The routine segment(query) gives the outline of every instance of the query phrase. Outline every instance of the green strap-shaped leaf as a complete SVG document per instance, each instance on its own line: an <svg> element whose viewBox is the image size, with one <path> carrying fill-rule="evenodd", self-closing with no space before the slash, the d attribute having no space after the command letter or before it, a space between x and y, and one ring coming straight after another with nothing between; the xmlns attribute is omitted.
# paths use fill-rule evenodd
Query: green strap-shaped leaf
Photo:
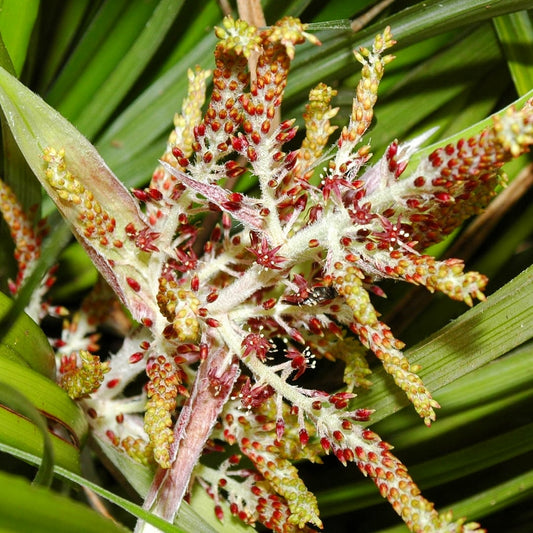
<svg viewBox="0 0 533 533"><path fill-rule="evenodd" d="M129 531L127 528L123 527L86 506L67 497L39 487L32 486L23 478L0 472L0 528L4 531L21 531L47 533L70 533L74 531L78 533L123 533Z"/></svg>
<svg viewBox="0 0 533 533"><path fill-rule="evenodd" d="M435 391L458 378L506 353L531 338L533 334L533 308L531 304L533 296L533 266L523 272L512 281L451 323L417 346L408 350L406 354L412 364L422 365L420 374L430 390ZM372 406L376 411L372 417L372 423L377 422L406 405L403 395L394 390L384 372L378 370L372 377L373 385L370 391L360 394L356 401L362 406Z"/></svg>
<svg viewBox="0 0 533 533"><path fill-rule="evenodd" d="M371 45L375 35L383 30L386 25L390 25L395 39L398 43L397 47L404 47L444 32L457 29L466 25L472 25L499 15L531 7L530 0L504 0L488 5L486 0L432 0L418 3L377 22L359 32L330 32L319 36L323 44L321 48L304 44L296 55L285 95L285 99L290 99L305 92L316 83L330 79L336 79L349 68L353 69L354 62L352 48ZM312 69L308 68L309 63L313 65Z"/></svg>
<svg viewBox="0 0 533 533"><path fill-rule="evenodd" d="M219 528L213 528L198 514L185 501L174 526L161 518L150 513L134 503L109 491L86 479L80 475L68 469L56 466L54 470L57 475L78 485L89 489L108 501L125 510L134 516L158 528L163 532L174 533L185 533L195 532L210 533L225 532L232 533L234 529L225 527L228 522ZM18 448L0 443L0 451L6 452L31 464L39 465L41 461L39 456L23 451ZM247 529L242 525L234 531L241 533ZM60 509L60 502L55 502L55 510ZM208 512L212 512L212 502ZM1 522L1 503L0 505L0 526Z"/></svg>
<svg viewBox="0 0 533 533"><path fill-rule="evenodd" d="M92 138L105 121L117 108L121 100L139 77L161 43L172 23L178 14L183 4L183 0L161 0L154 9L135 41L115 66L103 85L99 87L89 102L82 102L83 110L79 117L75 121L80 130L84 132L88 137ZM84 75L90 74L86 71Z"/></svg>
<svg viewBox="0 0 533 533"><path fill-rule="evenodd" d="M490 488L482 491L474 496L459 501L442 510L452 510L455 517L467 516L479 520L485 516L521 501L531 500L531 496L533 492L533 471L530 470L507 481ZM381 530L376 533L404 533L406 528L402 525ZM511 531L527 531L531 525L529 521L525 518L522 524L522 529L512 528Z"/></svg>
<svg viewBox="0 0 533 533"><path fill-rule="evenodd" d="M438 392L438 398L442 405L437 421L430 429L422 425L416 415L407 409L386 418L371 428L382 436L393 435L395 448L399 456L411 452L412 461L416 461L416 456L412 457L412 449L424 449L431 459L420 464L409 465L409 470L424 489L440 485L445 477L449 480L457 479L526 453L532 446L531 439L525 438L531 431L531 425L520 426L521 415L518 414L517 427L501 435L497 431L494 438L484 441L484 445L464 446L460 439L450 441L450 435L459 428L475 428L483 421L483 428L492 425L500 429L502 413L517 412L517 408L527 409L532 397L530 369L533 362L533 345L529 344L451 383ZM381 502L372 486L358 478L354 482L317 493L323 516L350 511ZM475 430L464 429L466 434Z"/></svg>
<svg viewBox="0 0 533 533"><path fill-rule="evenodd" d="M28 366L37 372L51 379L55 379L55 355L46 336L38 325L28 315L21 313L12 316L13 301L0 291L0 359L9 359Z"/></svg>
<svg viewBox="0 0 533 533"><path fill-rule="evenodd" d="M36 425L22 415L11 410L0 404L0 449L7 446L15 448L21 451L41 458L43 454L43 437ZM56 467L60 466L74 472L80 473L80 452L78 448L54 434L49 433L49 436L53 450L54 462ZM41 464L30 461L30 464Z"/></svg>
<svg viewBox="0 0 533 533"><path fill-rule="evenodd" d="M533 25L527 11L522 11L495 18L494 23L499 39L508 62L508 66L518 94L523 95L533 87L533 65L531 60L533 52Z"/></svg>
<svg viewBox="0 0 533 533"><path fill-rule="evenodd" d="M0 31L5 45L8 51L14 66L17 76L20 76L25 60L30 39L39 8L40 0L3 0L1 5L0 16Z"/></svg>
<svg viewBox="0 0 533 533"><path fill-rule="evenodd" d="M46 54L41 63L41 75L38 82L39 86L38 93L43 94L45 89L49 86L50 82L56 78L59 69L67 57L76 35L80 30L81 25L90 5L94 3L89 0L76 0L76 2L64 2L59 13L52 11L42 11L41 16L44 20L43 24L46 28L51 30L47 44L46 50Z"/></svg>
<svg viewBox="0 0 533 533"><path fill-rule="evenodd" d="M87 436L87 423L82 411L76 403L72 401L65 391L54 382L29 368L10 359L2 357L0 351L0 382L14 387L30 399L33 405L47 417L61 424L70 434L73 440L79 445L83 443Z"/></svg>
<svg viewBox="0 0 533 533"><path fill-rule="evenodd" d="M3 405L21 414L34 424L40 433L42 441L42 461L34 481L35 484L46 486L50 485L53 478L54 454L54 450L47 426L44 418L29 400L27 397L22 394L16 389L5 383L0 383L0 405ZM6 429L6 424L4 421L2 432Z"/></svg>

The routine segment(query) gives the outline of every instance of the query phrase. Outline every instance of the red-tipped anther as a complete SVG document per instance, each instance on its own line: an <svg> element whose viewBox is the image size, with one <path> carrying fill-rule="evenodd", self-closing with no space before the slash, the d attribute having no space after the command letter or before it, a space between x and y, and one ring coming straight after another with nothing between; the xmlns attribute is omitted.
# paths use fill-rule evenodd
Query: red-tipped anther
<svg viewBox="0 0 533 533"><path fill-rule="evenodd" d="M174 146L172 149L172 153L173 155L176 159L183 158L185 155L181 149L177 146Z"/></svg>
<svg viewBox="0 0 533 533"><path fill-rule="evenodd" d="M197 292L199 289L200 281L198 276L196 275L194 275L191 280L191 289L192 291Z"/></svg>
<svg viewBox="0 0 533 533"><path fill-rule="evenodd" d="M207 295L206 300L208 303L212 303L218 299L218 295L216 291L213 291Z"/></svg>
<svg viewBox="0 0 533 533"><path fill-rule="evenodd" d="M131 289L136 292L139 292L141 288L140 284L134 279L130 277L127 277L126 280Z"/></svg>
<svg viewBox="0 0 533 533"><path fill-rule="evenodd" d="M125 232L127 236L131 239L135 238L135 237L137 234L137 232L133 223L129 222L125 227Z"/></svg>
<svg viewBox="0 0 533 533"><path fill-rule="evenodd" d="M119 439L115 433L111 430L107 430L106 433L107 438L111 441L113 445L118 446L119 442Z"/></svg>
<svg viewBox="0 0 533 533"><path fill-rule="evenodd" d="M270 298L268 299L262 303L262 307L265 309L272 309L275 305L277 301L275 298Z"/></svg>
<svg viewBox="0 0 533 533"><path fill-rule="evenodd" d="M231 143L234 150L240 153L244 152L247 148L249 143L248 142L242 134L239 134L239 136L231 138Z"/></svg>
<svg viewBox="0 0 533 533"><path fill-rule="evenodd" d="M397 153L398 149L398 143L396 142L392 142L387 149L386 157L390 159L394 157Z"/></svg>
<svg viewBox="0 0 533 533"><path fill-rule="evenodd" d="M222 224L224 229L231 229L232 224L230 215L229 214L224 212L223 214L222 212Z"/></svg>
<svg viewBox="0 0 533 533"><path fill-rule="evenodd" d="M162 193L158 189L152 188L147 189L147 191L150 198L155 201L160 201L163 197Z"/></svg>
<svg viewBox="0 0 533 533"><path fill-rule="evenodd" d="M136 352L129 357L129 362L130 364L134 364L142 360L144 356L145 355L141 352Z"/></svg>
<svg viewBox="0 0 533 533"><path fill-rule="evenodd" d="M354 419L358 421L368 421L374 410L372 409L361 408L356 410L355 413Z"/></svg>
<svg viewBox="0 0 533 533"><path fill-rule="evenodd" d="M106 385L107 387L107 388L111 389L116 387L120 381L120 379L116 378L109 380Z"/></svg>
<svg viewBox="0 0 533 533"><path fill-rule="evenodd" d="M307 431L308 430L302 429L299 432L299 437L300 443L304 446L308 443L309 439L309 435Z"/></svg>
<svg viewBox="0 0 533 533"><path fill-rule="evenodd" d="M298 152L297 151L293 151L288 153L285 159L284 166L287 170L291 170L295 165L297 161Z"/></svg>
<svg viewBox="0 0 533 533"><path fill-rule="evenodd" d="M214 510L215 516L216 516L218 520L222 522L224 518L224 513L222 507L219 505L215 505Z"/></svg>
<svg viewBox="0 0 533 533"><path fill-rule="evenodd" d="M146 202L150 200L150 197L146 191L139 189L132 189L132 192L135 197L139 200L143 202Z"/></svg>
<svg viewBox="0 0 533 533"><path fill-rule="evenodd" d="M441 192L437 193L435 193L434 196L438 201L445 203L449 202L453 200L453 196L447 193Z"/></svg>
<svg viewBox="0 0 533 533"><path fill-rule="evenodd" d="M208 354L208 345L204 343L201 343L200 346L200 358L201 360L205 360L207 358Z"/></svg>
<svg viewBox="0 0 533 533"><path fill-rule="evenodd" d="M290 334L291 338L295 340L297 342L301 344L305 344L305 339L301 333L297 330L293 328L292 330L291 328Z"/></svg>

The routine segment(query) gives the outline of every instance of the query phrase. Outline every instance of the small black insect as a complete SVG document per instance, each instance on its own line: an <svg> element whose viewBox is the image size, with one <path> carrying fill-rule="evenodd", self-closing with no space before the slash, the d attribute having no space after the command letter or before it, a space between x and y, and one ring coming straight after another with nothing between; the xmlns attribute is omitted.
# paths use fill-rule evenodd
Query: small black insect
<svg viewBox="0 0 533 533"><path fill-rule="evenodd" d="M318 305L326 302L326 301L334 299L338 294L334 288L330 286L314 286L309 292L308 296L299 302L298 301L298 305Z"/></svg>

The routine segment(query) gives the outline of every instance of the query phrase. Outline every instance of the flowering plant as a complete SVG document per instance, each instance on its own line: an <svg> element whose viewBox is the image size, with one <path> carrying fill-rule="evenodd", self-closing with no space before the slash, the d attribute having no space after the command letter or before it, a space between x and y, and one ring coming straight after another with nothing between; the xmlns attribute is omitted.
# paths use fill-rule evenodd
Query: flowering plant
<svg viewBox="0 0 533 533"><path fill-rule="evenodd" d="M25 114L36 123L38 145L26 145L16 118L10 125L27 160L105 280L95 286L54 342L58 363L57 381L85 411L93 437L156 471L144 507L171 522L194 481L214 499L216 516L224 521L223 502L228 501L230 512L248 524L259 522L276 532L322 528L317 501L299 476L295 463L331 454L343 464L354 462L365 476L369 476L412 531L473 531L480 526L435 510L386 442L367 427L374 406L363 404L354 391L370 387L368 355L374 354L427 426L431 424L439 405L402 351L404 345L380 318L370 295L385 296L378 284L382 279L403 280L472 305L474 299L483 300L487 277L476 272L465 272L461 259L438 260L424 251L487 206L501 180L499 170L504 163L528 150L533 140L533 111L530 103L494 116L491 124L470 138L461 138L422 157L417 155L428 134L404 143L394 141L376 162L364 137L372 123L378 90L394 41L389 27L377 35L371 47L357 50L354 57L363 65L350 116L332 145L335 89L321 83L311 90L303 116L305 136L299 140L294 121L278 119L295 47L306 40L320 44L297 19L288 17L263 30L228 16L217 30L214 71L189 70L189 92L149 186L128 192L84 139L36 97ZM16 244L18 276L9 286L16 295L39 256L41 238L7 186L2 184L3 212ZM104 362L100 361L97 331L121 302L133 319L120 348ZM299 384L326 360L343 362L343 387L324 390ZM27 310L37 320L66 311L42 302L43 291L52 284L49 276ZM259 186L250 193L235 186L240 177L253 178ZM206 451L221 455L216 468L200 461ZM128 388L140 378L147 380L133 395ZM214 85L202 113L209 75ZM1 105L9 118L10 99L2 94ZM5 73L1 82L21 89ZM138 531L149 527L140 521Z"/></svg>

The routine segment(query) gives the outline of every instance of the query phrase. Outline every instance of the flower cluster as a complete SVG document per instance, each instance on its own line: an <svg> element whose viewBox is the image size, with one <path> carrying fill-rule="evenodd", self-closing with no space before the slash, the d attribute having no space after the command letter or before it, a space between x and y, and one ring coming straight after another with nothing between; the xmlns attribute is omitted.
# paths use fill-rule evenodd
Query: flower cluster
<svg viewBox="0 0 533 533"><path fill-rule="evenodd" d="M88 352L97 351L95 329L106 315L94 317L94 306L82 308L69 332L57 347L77 353L77 358L64 359L66 375L84 376L87 366L94 365L95 379L82 391L75 387L95 435L146 464L155 462L159 469L144 505L171 521L194 476L215 500L215 511L222 520L221 498L229 500L231 512L248 523L259 521L276 532L304 531L308 524L321 527L317 502L299 477L294 460L318 461L322 453L331 453L342 463L354 462L375 484L412 531L469 531L479 526L439 514L425 498L386 442L364 426L373 411L353 406L354 388L370 386L364 348L374 353L428 426L438 405L402 351L403 343L396 339L371 302L370 293L382 294L376 283L385 278L402 280L471 304L482 297L487 278L475 272L466 272L458 259L440 261L424 253L426 246L437 242L488 203L498 182L501 164L527 150L533 139L533 108L528 104L521 110L511 109L478 135L438 149L409 171L408 162L425 138L402 144L393 141L380 160L370 165L370 146L360 143L372 120L379 83L392 56L385 54L394 44L389 28L375 38L372 48L357 50L355 57L363 66L350 118L332 149L327 149L337 110L330 105L336 91L321 83L312 90L304 115L306 137L296 149L294 120L277 120L295 47L307 39L318 44L299 21L288 17L262 31L229 17L218 30L212 93L202 116L208 71L189 71L189 93L149 186L132 192L139 206L127 207L132 218L125 224L121 206L71 173L68 153L52 147L44 152L47 186L109 284L136 321L106 365L93 362ZM337 392L300 387L297 380L311 372L320 358L345 362L345 388ZM240 468L237 455L222 462L218 470L200 464L203 449L212 437L238 447L255 468ZM256 178L257 189L247 194L233 190L236 179L245 173ZM146 385L136 397L125 393L126 386L145 372Z"/></svg>

